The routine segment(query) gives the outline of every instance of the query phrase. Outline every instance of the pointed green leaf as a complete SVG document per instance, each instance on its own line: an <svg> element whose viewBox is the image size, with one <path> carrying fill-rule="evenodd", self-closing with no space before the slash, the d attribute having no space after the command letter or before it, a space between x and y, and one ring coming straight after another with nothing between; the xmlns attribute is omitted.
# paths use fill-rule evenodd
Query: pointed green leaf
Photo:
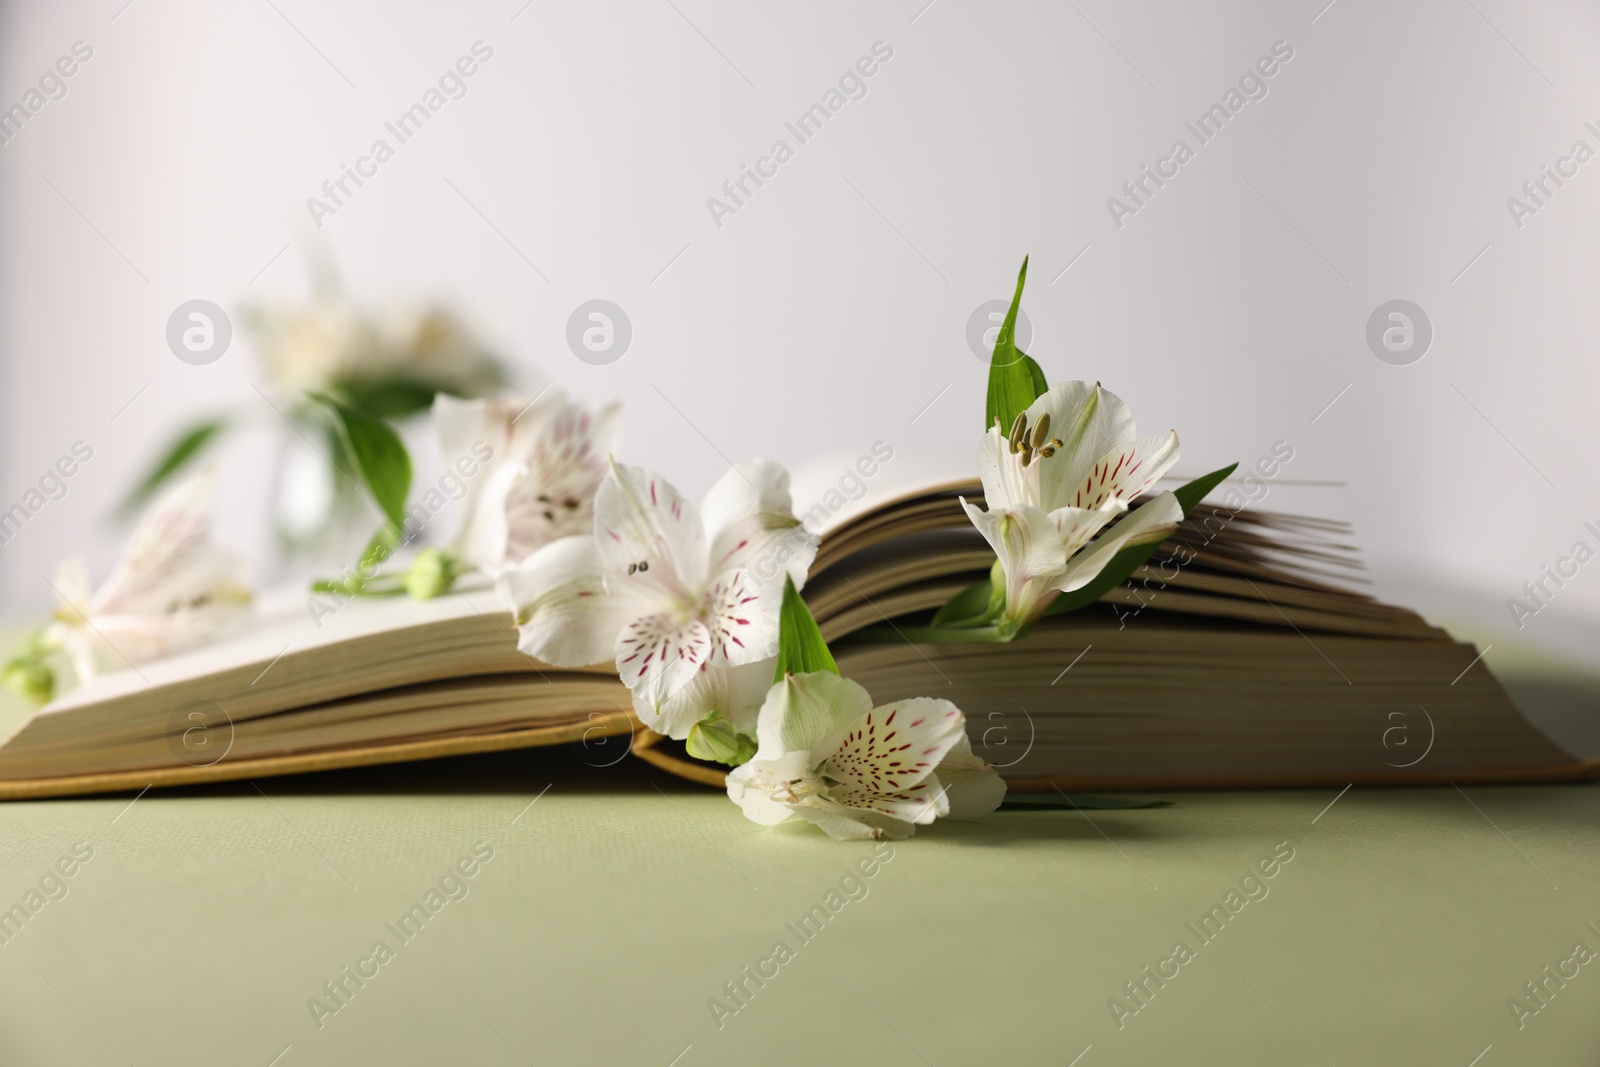
<svg viewBox="0 0 1600 1067"><path fill-rule="evenodd" d="M819 671L840 673L814 618L793 584L792 578L786 578L780 612L779 648L774 682L782 681L787 675Z"/></svg>
<svg viewBox="0 0 1600 1067"><path fill-rule="evenodd" d="M154 466L118 506L113 514L118 518L124 518L140 510L156 493L161 487L198 457L227 426L227 420L219 417L201 422L189 428L172 441Z"/></svg>
<svg viewBox="0 0 1600 1067"><path fill-rule="evenodd" d="M398 434L382 420L343 404L324 394L311 394L311 398L327 407L336 417L341 441L377 505L395 530L403 527L406 501L412 477L412 467L408 452Z"/></svg>
<svg viewBox="0 0 1600 1067"><path fill-rule="evenodd" d="M400 418L430 407L440 389L430 382L402 379L387 379L373 382L348 382L337 386L340 397L351 406L375 417L389 419Z"/></svg>
<svg viewBox="0 0 1600 1067"><path fill-rule="evenodd" d="M1236 462L1227 466L1195 479L1173 491L1186 516L1213 490L1235 471L1238 465Z"/></svg>
<svg viewBox="0 0 1600 1067"><path fill-rule="evenodd" d="M1044 615L1056 615L1068 613L1098 601L1102 596L1128 579L1154 552L1161 542L1157 541L1128 547L1115 554L1107 565L1093 581L1077 590L1059 595L1046 611Z"/></svg>
<svg viewBox="0 0 1600 1067"><path fill-rule="evenodd" d="M387 524L375 533L363 551L358 566L363 573L376 573L390 558L400 543L400 532L397 526Z"/></svg>
<svg viewBox="0 0 1600 1067"><path fill-rule="evenodd" d="M1047 381L1040 365L1021 349L1017 349L1021 364L1028 372L1030 377L1029 390L1033 397L1024 406L1018 410L1023 410L1048 389Z"/></svg>
<svg viewBox="0 0 1600 1067"><path fill-rule="evenodd" d="M1046 611L1046 615L1064 614L1095 602L1112 589L1120 585L1150 558L1159 546L1160 541L1126 547L1114 555L1104 570L1089 584L1075 591L1060 595ZM1173 491L1185 515L1189 514L1196 505L1237 467L1237 462L1196 479Z"/></svg>
<svg viewBox="0 0 1600 1067"><path fill-rule="evenodd" d="M935 615L929 624L934 627L964 627L980 625L987 620L994 597L995 585L987 578L954 595Z"/></svg>
<svg viewBox="0 0 1600 1067"><path fill-rule="evenodd" d="M976 628L993 624L1003 615L1005 604L1005 578L1003 569L998 558L992 566L989 577L963 590L946 603L935 615L928 625L934 628Z"/></svg>
<svg viewBox="0 0 1600 1067"><path fill-rule="evenodd" d="M1015 327L1026 277L1028 261L1025 256L1018 278L1014 296L998 335L991 359L986 401L985 432L999 421L1002 434L1009 430L1017 415L1027 409L1048 387L1042 370L1034 360L1015 345Z"/></svg>

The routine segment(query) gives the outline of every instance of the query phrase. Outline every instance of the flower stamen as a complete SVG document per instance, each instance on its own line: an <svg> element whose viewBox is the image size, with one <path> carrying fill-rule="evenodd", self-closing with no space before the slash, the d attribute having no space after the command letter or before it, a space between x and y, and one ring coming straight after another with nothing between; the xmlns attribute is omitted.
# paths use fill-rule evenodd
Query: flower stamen
<svg viewBox="0 0 1600 1067"><path fill-rule="evenodd" d="M1010 452L1014 454L1020 452L1027 433L1027 420L1025 412L1019 412L1013 423L1008 439Z"/></svg>
<svg viewBox="0 0 1600 1067"><path fill-rule="evenodd" d="M1047 458L1054 455L1064 445L1060 439L1049 436L1050 414L1042 413L1030 432L1025 411L1017 415L1008 438L1008 447L1011 454L1021 456L1020 465L1027 468L1036 457Z"/></svg>

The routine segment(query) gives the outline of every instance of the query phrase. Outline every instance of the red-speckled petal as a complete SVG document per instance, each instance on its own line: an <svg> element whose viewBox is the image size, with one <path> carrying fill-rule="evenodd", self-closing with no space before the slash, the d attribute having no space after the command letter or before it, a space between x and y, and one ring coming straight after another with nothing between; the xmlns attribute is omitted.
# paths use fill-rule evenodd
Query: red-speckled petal
<svg viewBox="0 0 1600 1067"><path fill-rule="evenodd" d="M859 792L892 795L909 791L932 775L937 765L964 734L964 716L950 701L927 698L917 698L871 709L847 730L836 751L827 758L823 772L855 795ZM836 789L829 795L840 796Z"/></svg>
<svg viewBox="0 0 1600 1067"><path fill-rule="evenodd" d="M616 641L616 661L620 679L632 690L635 698L658 708L671 696L686 685L707 661L711 654L711 639L706 627L697 619L684 620L672 613L655 613L634 619L623 628Z"/></svg>
<svg viewBox="0 0 1600 1067"><path fill-rule="evenodd" d="M1072 508L1098 509L1117 502L1126 503L1147 491L1177 461L1179 444L1176 432L1164 437L1151 437L1130 442L1109 452L1099 460L1065 503Z"/></svg>
<svg viewBox="0 0 1600 1067"><path fill-rule="evenodd" d="M746 570L736 570L724 574L709 587L701 600L699 616L710 637L710 664L715 667L750 663L777 655L781 589L755 581Z"/></svg>

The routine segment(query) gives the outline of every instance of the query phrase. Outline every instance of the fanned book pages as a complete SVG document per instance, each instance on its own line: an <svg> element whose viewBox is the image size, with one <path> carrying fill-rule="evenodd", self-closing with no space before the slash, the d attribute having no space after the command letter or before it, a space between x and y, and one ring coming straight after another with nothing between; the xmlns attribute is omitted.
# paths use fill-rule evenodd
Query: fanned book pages
<svg viewBox="0 0 1600 1067"><path fill-rule="evenodd" d="M947 482L851 515L825 533L804 594L843 671L884 703L926 694L946 697L965 710L974 751L1000 768L1012 791L1209 788L1579 780L1600 770L1558 747L1526 720L1471 647L1413 614L1356 591L1359 563L1341 523L1200 505L1129 580L1081 610L1043 619L1028 636L1008 643L932 643L926 625L940 605L987 574L994 557L956 502L983 496L978 485ZM104 676L41 709L0 746L0 798L42 797L267 776L582 741L606 761L627 750L691 779L718 784L725 768L696 761L640 725L610 662L579 670L550 668L517 652L512 618L485 587L430 600L352 601L314 621L301 592L262 605L249 632L226 642Z"/></svg>

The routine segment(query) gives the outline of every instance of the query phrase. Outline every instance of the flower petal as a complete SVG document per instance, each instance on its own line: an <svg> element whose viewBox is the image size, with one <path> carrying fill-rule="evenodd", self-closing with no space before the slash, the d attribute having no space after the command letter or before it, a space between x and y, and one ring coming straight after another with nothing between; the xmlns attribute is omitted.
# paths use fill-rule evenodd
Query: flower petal
<svg viewBox="0 0 1600 1067"><path fill-rule="evenodd" d="M512 458L510 435L513 420L519 410L528 405L528 401L516 398L465 400L442 392L435 395L432 411L432 419L445 463L449 465L461 456L474 454L473 445L481 441L491 452L491 460L498 461ZM534 403L544 399L542 394Z"/></svg>
<svg viewBox="0 0 1600 1067"><path fill-rule="evenodd" d="M1009 453L1007 437L1000 428L991 426L985 431L979 443L978 467L986 504L991 509L999 510L1013 507L1023 502L1021 495L1011 484L1009 472L1014 465L1007 460Z"/></svg>
<svg viewBox="0 0 1600 1067"><path fill-rule="evenodd" d="M83 685L96 677L100 670L91 638L93 633L80 623L72 625L61 620L50 624L45 631L47 638L60 646L72 665L76 682Z"/></svg>
<svg viewBox="0 0 1600 1067"><path fill-rule="evenodd" d="M634 706L644 724L654 731L675 739L685 739L694 725L714 711L723 713L739 733L754 737L758 713L772 685L775 663L773 657L751 663L725 667L707 667L698 672L693 679L658 705L645 701L640 694L635 693Z"/></svg>
<svg viewBox="0 0 1600 1067"><path fill-rule="evenodd" d="M524 475L513 484L504 502L509 537L504 550L509 561L515 562L555 539L593 530L594 500L598 487L608 472L607 457L617 441L621 410L616 403L597 410L567 402L557 393L557 404L533 423L526 444L518 443L516 459L523 465Z"/></svg>
<svg viewBox="0 0 1600 1067"><path fill-rule="evenodd" d="M247 564L241 556L206 542L146 581L138 598L124 597L111 604L111 610L84 610L80 602L69 602L55 613L66 630L77 632L79 640L68 644L82 680L104 669L115 670L199 646L217 638L242 622L252 600L246 576Z"/></svg>
<svg viewBox="0 0 1600 1067"><path fill-rule="evenodd" d="M777 652L782 594L781 588L755 581L749 571L740 569L724 573L702 595L697 618L705 625L711 639L711 662L713 666L745 664L775 656Z"/></svg>
<svg viewBox="0 0 1600 1067"><path fill-rule="evenodd" d="M80 611L84 610L92 594L92 588L90 572L86 561L80 557L69 557L58 565L52 584L55 591L58 595L59 606Z"/></svg>
<svg viewBox="0 0 1600 1067"><path fill-rule="evenodd" d="M762 825L774 825L787 819L794 811L801 793L810 794L817 784L807 765L806 752L795 752L774 760L754 759L730 771L725 778L728 797L740 806L747 818Z"/></svg>
<svg viewBox="0 0 1600 1067"><path fill-rule="evenodd" d="M526 476L527 468L518 461L508 460L490 466L489 470L470 486L468 495L463 504L467 517L452 549L454 554L493 577L497 577L505 567L522 561L526 554L514 560L508 558L507 547L510 531L506 504L508 496L517 482Z"/></svg>
<svg viewBox="0 0 1600 1067"><path fill-rule="evenodd" d="M699 512L668 481L645 469L615 463L597 491L595 505L595 537L607 574L627 577L629 584L654 587L675 601L693 603L707 579L707 540Z"/></svg>
<svg viewBox="0 0 1600 1067"><path fill-rule="evenodd" d="M1060 533L1050 517L1038 508L1027 506L1004 510L981 510L962 498L961 502L970 519L994 550L1001 563L1006 583L1006 613L1009 618L1030 621L1044 608L1043 597L1067 567L1067 556Z"/></svg>
<svg viewBox="0 0 1600 1067"><path fill-rule="evenodd" d="M570 402L560 391L547 389L530 400L514 397L466 401L439 394L433 413L447 467L465 461L484 464L487 472L468 479L463 508L466 519L453 551L490 574L521 561L546 543L593 529L593 495L608 470L606 456L615 444L620 420L616 404L597 410Z"/></svg>
<svg viewBox="0 0 1600 1067"><path fill-rule="evenodd" d="M1053 456L1037 458L1040 482L1039 503L1047 512L1072 503L1069 495L1083 483L1096 459L1135 438L1134 421L1126 405L1119 397L1095 384L1077 381L1061 383L1047 390L1028 409L1027 416L1030 427L1036 426L1043 415L1050 416L1049 435L1063 442Z"/></svg>
<svg viewBox="0 0 1600 1067"><path fill-rule="evenodd" d="M640 611L640 601L608 591L594 537L580 535L552 543L501 575L495 586L500 600L514 614L519 631L519 650L547 664L559 667L587 666L612 660L622 628Z"/></svg>
<svg viewBox="0 0 1600 1067"><path fill-rule="evenodd" d="M687 618L668 610L632 618L616 637L615 656L620 678L633 692L635 702L658 708L689 683L709 660L712 648L711 635L699 619Z"/></svg>
<svg viewBox="0 0 1600 1067"><path fill-rule="evenodd" d="M1183 517L1182 507L1170 490L1147 502L1097 540L1088 550L1071 559L1056 586L1061 592L1069 592L1085 586L1101 572L1115 554L1130 545L1163 540Z"/></svg>
<svg viewBox="0 0 1600 1067"><path fill-rule="evenodd" d="M871 709L852 723L823 765L825 775L841 784L853 796L876 794L892 796L911 791L933 774L938 763L965 735L965 718L955 705L943 699L916 698ZM829 795L851 806L870 806L845 800L838 787L829 791Z"/></svg>
<svg viewBox="0 0 1600 1067"><path fill-rule="evenodd" d="M763 582L775 582L781 588L783 575L787 573L801 589L817 548L817 538L807 531L793 512L788 473L780 464L759 458L733 467L718 480L704 499L702 517L711 542L710 573L743 567L752 570Z"/></svg>
<svg viewBox="0 0 1600 1067"><path fill-rule="evenodd" d="M89 614L147 614L165 611L173 595L175 583L187 594L196 583L185 580L184 572L190 569L190 557L209 544L215 481L214 471L209 470L175 484L158 498L141 519L120 562L90 600Z"/></svg>
<svg viewBox="0 0 1600 1067"><path fill-rule="evenodd" d="M932 774L916 785L904 789L885 792L858 786L831 787L824 798L853 813L870 811L908 824L927 825L949 812L949 803L945 787L936 775Z"/></svg>
<svg viewBox="0 0 1600 1067"><path fill-rule="evenodd" d="M969 738L964 733L955 746L951 748L937 768L938 779L945 787L949 808L947 817L961 819L977 818L995 811L1005 799L1006 784L996 770L973 753Z"/></svg>
<svg viewBox="0 0 1600 1067"><path fill-rule="evenodd" d="M1139 496L1155 484L1178 459L1178 438L1174 430L1168 437L1154 437L1137 440L1122 445L1103 456L1074 491L1069 504L1073 507L1097 509L1117 501L1125 503Z"/></svg>
<svg viewBox="0 0 1600 1067"><path fill-rule="evenodd" d="M1082 549L1093 537L1127 510L1126 505L1117 500L1103 508L1089 509L1074 507L1064 507L1050 513L1049 518L1056 529L1066 557L1070 558Z"/></svg>
<svg viewBox="0 0 1600 1067"><path fill-rule="evenodd" d="M817 825L836 840L869 840L884 839L899 840L912 836L915 830L914 824L874 811L846 808L821 797L812 797L792 809L793 813Z"/></svg>
<svg viewBox="0 0 1600 1067"><path fill-rule="evenodd" d="M872 708L871 697L859 684L829 672L810 672L788 676L772 686L759 713L757 735L759 748L756 759L771 760L796 751L812 754L813 763L818 763L836 750L848 729Z"/></svg>
<svg viewBox="0 0 1600 1067"><path fill-rule="evenodd" d="M1018 582L1037 575L1059 573L1065 565L1066 556L1056 527L1047 514L1038 508L1028 507L982 510L962 498L961 503L971 520L1000 559L1010 582L1014 575Z"/></svg>

